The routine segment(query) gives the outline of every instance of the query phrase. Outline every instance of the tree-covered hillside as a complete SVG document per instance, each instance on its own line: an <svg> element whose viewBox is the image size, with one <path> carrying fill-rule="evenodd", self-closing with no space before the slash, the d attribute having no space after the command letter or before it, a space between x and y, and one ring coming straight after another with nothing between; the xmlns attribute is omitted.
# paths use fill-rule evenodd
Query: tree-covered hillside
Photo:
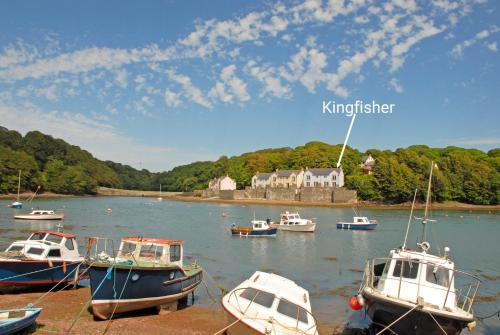
<svg viewBox="0 0 500 335"><path fill-rule="evenodd" d="M22 191L33 191L39 184L44 191L71 194L94 194L97 186L144 190L158 190L160 182L166 191L188 191L206 188L210 179L227 174L236 180L239 188L249 185L255 172L269 172L278 169L297 169L309 167L335 167L342 146L313 142L294 148L267 149L230 157L223 156L215 161L197 162L177 167L168 172L152 173L147 170L137 170L129 166L107 161L100 161L84 150L39 132L29 132L23 137L18 133L0 127L0 192L16 192L18 169L22 170ZM342 164L346 177L346 187L357 190L359 199L392 203L405 202L411 200L415 187L425 191L431 159L437 163L439 169L435 172L433 197L437 201L456 201L474 204L498 204L500 199L500 149L494 149L486 153L479 150L454 147L432 148L422 145L417 145L395 151L371 149L364 153L349 147L345 151ZM364 174L360 166L362 155L371 154L376 160L372 175ZM423 200L424 193L420 191L420 199Z"/></svg>

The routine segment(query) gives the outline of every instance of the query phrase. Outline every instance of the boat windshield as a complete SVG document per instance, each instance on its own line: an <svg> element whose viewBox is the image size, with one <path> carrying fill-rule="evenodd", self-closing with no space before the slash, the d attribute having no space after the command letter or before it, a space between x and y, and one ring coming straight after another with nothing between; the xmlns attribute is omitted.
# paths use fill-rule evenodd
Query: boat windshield
<svg viewBox="0 0 500 335"><path fill-rule="evenodd" d="M445 268L439 267L437 265L427 264L426 279L426 281L430 283L435 284L446 287L448 287L449 283L449 270Z"/></svg>
<svg viewBox="0 0 500 335"><path fill-rule="evenodd" d="M131 256L135 251L137 247L137 245L133 243L126 242L122 242L122 246L121 247L120 252L122 256Z"/></svg>
<svg viewBox="0 0 500 335"><path fill-rule="evenodd" d="M139 257L144 258L152 258L156 259L161 257L163 253L163 246L160 246L152 244L142 244L140 250Z"/></svg>
<svg viewBox="0 0 500 335"><path fill-rule="evenodd" d="M32 234L29 238L29 240L43 240L46 234L47 233L36 233Z"/></svg>
<svg viewBox="0 0 500 335"><path fill-rule="evenodd" d="M272 306L275 296L275 295L270 293L253 288L247 288L243 290L244 291L240 294L240 298L241 297L264 307L269 308Z"/></svg>
<svg viewBox="0 0 500 335"><path fill-rule="evenodd" d="M303 323L307 324L308 322L307 315L307 311L303 308L295 304L284 299L281 299L278 306L277 311L281 314L290 318L294 320L297 320Z"/></svg>
<svg viewBox="0 0 500 335"><path fill-rule="evenodd" d="M61 236L50 234L49 233L45 239L45 241L54 242L52 243L60 244L62 241L63 237Z"/></svg>
<svg viewBox="0 0 500 335"><path fill-rule="evenodd" d="M18 245L14 245L12 246L7 250L13 252L21 251L24 247L25 246Z"/></svg>

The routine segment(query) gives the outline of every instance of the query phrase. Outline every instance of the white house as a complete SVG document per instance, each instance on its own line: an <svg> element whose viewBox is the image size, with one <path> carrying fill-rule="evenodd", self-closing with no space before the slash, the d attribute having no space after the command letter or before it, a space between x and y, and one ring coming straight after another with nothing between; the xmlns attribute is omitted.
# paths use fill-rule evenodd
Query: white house
<svg viewBox="0 0 500 335"><path fill-rule="evenodd" d="M252 187L253 189L260 188L264 188L271 187L271 184L273 179L274 173L261 173L257 172L257 174L252 177Z"/></svg>
<svg viewBox="0 0 500 335"><path fill-rule="evenodd" d="M344 174L342 168L306 168L303 178L303 187L343 187L344 183Z"/></svg>
<svg viewBox="0 0 500 335"><path fill-rule="evenodd" d="M372 174L372 170L374 165L375 165L375 160L370 154L367 156L363 156L362 158L362 162L360 165L360 166L365 174Z"/></svg>
<svg viewBox="0 0 500 335"><path fill-rule="evenodd" d="M226 175L226 176L219 177L213 179L209 182L208 189L213 191L230 190L235 190L236 188L236 183L233 179Z"/></svg>
<svg viewBox="0 0 500 335"><path fill-rule="evenodd" d="M285 188L300 188L302 184L304 174L304 170L276 170L275 174L272 181L272 187Z"/></svg>

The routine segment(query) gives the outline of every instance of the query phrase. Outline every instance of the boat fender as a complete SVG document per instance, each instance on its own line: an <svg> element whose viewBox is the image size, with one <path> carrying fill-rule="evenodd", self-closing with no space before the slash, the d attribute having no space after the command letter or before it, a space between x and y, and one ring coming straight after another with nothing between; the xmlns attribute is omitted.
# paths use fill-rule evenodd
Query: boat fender
<svg viewBox="0 0 500 335"><path fill-rule="evenodd" d="M349 305L353 311L359 311L362 307L362 306L359 302L357 298L357 296L351 296L349 300Z"/></svg>
<svg viewBox="0 0 500 335"><path fill-rule="evenodd" d="M66 266L66 262L64 260L63 262L62 266L63 264L62 270L63 268L63 272L65 275L67 270Z"/></svg>
<svg viewBox="0 0 500 335"><path fill-rule="evenodd" d="M51 267L53 267L53 264L51 260L49 258L48 263L49 267L53 268Z"/></svg>
<svg viewBox="0 0 500 335"><path fill-rule="evenodd" d="M362 306L366 305L365 304L365 301L362 295L363 294L358 294L356 297L358 301L358 303Z"/></svg>
<svg viewBox="0 0 500 335"><path fill-rule="evenodd" d="M476 326L476 321L472 321L472 322L467 323L467 327L469 331L472 331Z"/></svg>

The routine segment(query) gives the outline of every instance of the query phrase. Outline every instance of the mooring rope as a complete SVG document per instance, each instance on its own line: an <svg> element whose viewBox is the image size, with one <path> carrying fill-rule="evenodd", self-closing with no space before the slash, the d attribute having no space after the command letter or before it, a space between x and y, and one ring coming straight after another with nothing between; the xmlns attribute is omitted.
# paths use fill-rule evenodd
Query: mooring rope
<svg viewBox="0 0 500 335"><path fill-rule="evenodd" d="M386 330L390 328L392 326L398 322L411 312L418 307L419 307L419 305L415 305L414 307L405 313L397 319L380 331L375 335L379 335L381 334Z"/></svg>
<svg viewBox="0 0 500 335"><path fill-rule="evenodd" d="M124 284L122 289L118 298L118 300L120 300L123 294L134 265L134 263L133 262L130 266L130 268ZM105 335L110 326L114 315L118 306L118 303L116 303L112 313L110 317L102 334ZM115 269L115 281L116 279L116 267ZM115 289L114 287L113 285L113 289ZM114 284L115 285L116 281Z"/></svg>
<svg viewBox="0 0 500 335"><path fill-rule="evenodd" d="M479 321L483 321L489 318L496 316L500 318L500 309L495 312L491 314L484 316L476 316L476 317Z"/></svg>
<svg viewBox="0 0 500 335"><path fill-rule="evenodd" d="M71 271L64 277L51 288L50 290L45 293L34 302L33 305L35 305L51 292L60 284L68 278L75 270L79 269L79 266L84 262L79 262L81 263L76 264L75 268Z"/></svg>
<svg viewBox="0 0 500 335"><path fill-rule="evenodd" d="M427 312L438 326L444 334L444 335L448 335L447 333L438 322L430 312Z"/></svg>
<svg viewBox="0 0 500 335"><path fill-rule="evenodd" d="M104 282L108 279L108 274L113 272L112 271L113 267L114 269L114 263L106 272L106 274L94 292L91 296L90 298L84 305L80 311L77 315L75 319L73 319L72 323L68 329L65 333L65 334L69 334L69 333L76 323L85 309L86 309L93 299L93 298L97 293L101 287Z"/></svg>

